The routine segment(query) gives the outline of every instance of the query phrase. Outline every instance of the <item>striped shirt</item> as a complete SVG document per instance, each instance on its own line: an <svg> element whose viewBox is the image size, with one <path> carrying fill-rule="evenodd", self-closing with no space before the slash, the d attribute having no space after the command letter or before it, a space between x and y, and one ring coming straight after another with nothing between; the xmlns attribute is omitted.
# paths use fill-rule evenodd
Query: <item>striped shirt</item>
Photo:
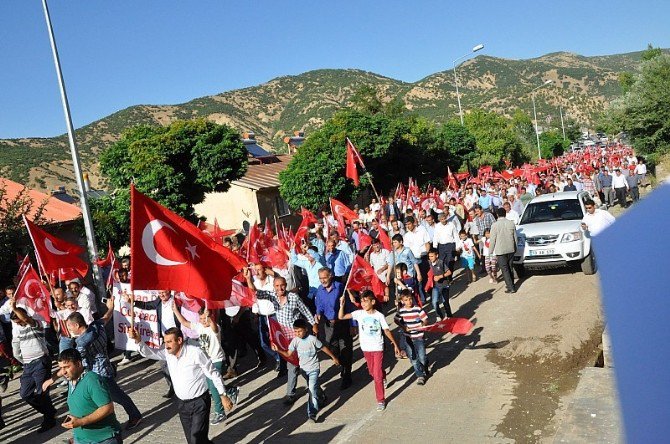
<svg viewBox="0 0 670 444"><path fill-rule="evenodd" d="M424 337L424 332L415 330L415 329L423 325L423 321L427 320L427 316L425 312L421 307L415 306L409 308L403 307L399 309L398 314L402 323L408 328L408 331L404 331L405 336L414 339L420 339Z"/></svg>
<svg viewBox="0 0 670 444"><path fill-rule="evenodd" d="M44 325L37 320L34 327L29 325L23 326L14 323L12 346L15 357L24 365L39 359L48 354L47 346L44 334Z"/></svg>

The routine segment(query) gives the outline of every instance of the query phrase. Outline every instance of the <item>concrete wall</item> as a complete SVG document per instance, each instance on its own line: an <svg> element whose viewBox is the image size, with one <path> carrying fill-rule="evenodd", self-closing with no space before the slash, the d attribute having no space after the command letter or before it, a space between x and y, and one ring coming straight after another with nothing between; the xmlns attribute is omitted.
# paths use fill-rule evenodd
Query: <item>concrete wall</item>
<svg viewBox="0 0 670 444"><path fill-rule="evenodd" d="M256 191L236 185L231 185L231 187L226 193L208 193L202 203L195 206L195 211L197 214L205 217L209 223L214 223L215 218L218 222L219 226L223 229L227 229L246 228L247 224L252 224L261 220L259 213L259 208L256 197Z"/></svg>

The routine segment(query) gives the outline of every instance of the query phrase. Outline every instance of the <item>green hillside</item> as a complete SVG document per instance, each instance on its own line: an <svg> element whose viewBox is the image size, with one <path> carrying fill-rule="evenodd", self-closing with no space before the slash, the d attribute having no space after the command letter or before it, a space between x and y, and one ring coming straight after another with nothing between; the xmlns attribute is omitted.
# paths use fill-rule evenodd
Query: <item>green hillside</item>
<svg viewBox="0 0 670 444"><path fill-rule="evenodd" d="M374 86L386 99L401 98L412 112L440 122L457 116L457 104L452 70L436 73L413 83L402 82L373 73L357 70L322 69L293 76L280 77L260 85L200 98L178 105L138 105L121 110L77 130L77 138L84 167L89 172L93 186L104 187L104 181L100 178L96 159L100 150L117 140L124 129L137 124L167 124L173 120L203 117L216 122L229 124L240 131L254 131L262 144L281 149L283 136L299 129L309 132L318 127L336 111L347 106L352 95L362 86ZM538 91L536 97L539 121L560 118L558 109L561 104L565 113L585 126L615 98L619 96L618 74L622 71L634 71L640 60L642 52L604 56L586 57L570 53L558 52L527 60L511 60L482 55L465 62L457 68L462 106L465 111L477 107L510 115L518 108L530 114L532 110L530 90L548 79L554 80L553 84ZM71 190L74 186L69 151L65 135L52 138L0 139L0 175L42 190L64 185Z"/></svg>

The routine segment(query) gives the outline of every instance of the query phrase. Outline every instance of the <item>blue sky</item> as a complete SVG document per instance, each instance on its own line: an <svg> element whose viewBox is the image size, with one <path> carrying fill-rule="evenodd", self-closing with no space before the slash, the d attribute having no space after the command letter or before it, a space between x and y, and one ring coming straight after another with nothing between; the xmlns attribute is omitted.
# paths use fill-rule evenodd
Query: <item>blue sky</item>
<svg viewBox="0 0 670 444"><path fill-rule="evenodd" d="M416 81L432 73L451 68L452 61L480 42L487 45L483 53L504 58L531 58L555 51L570 51L589 56L642 50L649 44L670 48L670 1L652 1L470 1L275 1L71 0L49 0L75 127L79 127L133 104L172 104L232 89L259 84L273 78L321 68L360 68L405 81ZM0 5L0 137L54 136L65 132L65 124L40 0L1 0Z"/></svg>

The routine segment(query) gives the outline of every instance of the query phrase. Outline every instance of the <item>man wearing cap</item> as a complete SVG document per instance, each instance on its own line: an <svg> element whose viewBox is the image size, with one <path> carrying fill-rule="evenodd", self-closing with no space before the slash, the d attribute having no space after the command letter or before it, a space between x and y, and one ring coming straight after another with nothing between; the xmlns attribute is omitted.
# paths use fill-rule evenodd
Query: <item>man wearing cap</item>
<svg viewBox="0 0 670 444"><path fill-rule="evenodd" d="M627 207L626 195L629 188L628 183L625 176L624 176L619 168L615 169L615 174L612 178L612 186L614 190L618 204L623 208Z"/></svg>

